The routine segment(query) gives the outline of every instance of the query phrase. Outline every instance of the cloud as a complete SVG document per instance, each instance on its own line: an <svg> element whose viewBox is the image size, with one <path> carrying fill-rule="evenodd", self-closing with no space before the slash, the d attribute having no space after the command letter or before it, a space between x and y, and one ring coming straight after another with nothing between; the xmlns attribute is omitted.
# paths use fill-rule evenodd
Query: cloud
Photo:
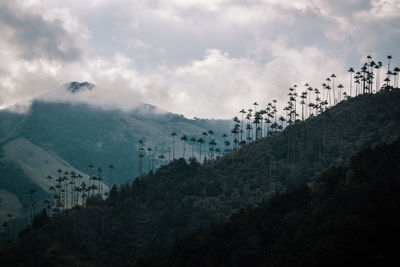
<svg viewBox="0 0 400 267"><path fill-rule="evenodd" d="M317 88L331 73L336 73L338 80L347 81L346 71L349 66L357 67L361 59L369 53L383 60L390 52L395 66L400 55L396 46L400 41L399 1L327 0L258 0L250 1L228 0L206 1L202 0L156 0L152 1L106 0L92 0L85 2L74 0L57 1L49 0L15 1L11 4L4 0L0 0L0 91L3 96L0 100L0 108L12 106L27 107L33 99L44 99L48 101L61 101L84 102L102 107L130 109L140 103L149 103L164 109L189 116L223 118L230 118L240 109L249 106L256 100L263 105L275 98L282 102L286 101L287 89L295 83L302 85L307 82ZM87 81L97 85L93 90L72 95L59 86L71 81Z"/></svg>
<svg viewBox="0 0 400 267"><path fill-rule="evenodd" d="M10 2L0 1L0 33L3 37L2 40L7 42L9 49L13 49L16 54L20 57L29 60L42 59L67 61L73 61L78 59L81 55L82 51L77 43L83 34L76 36L76 32L73 26L73 20L69 14L60 10L52 10L53 14L46 17L42 14L38 14L26 8L17 1L10 4Z"/></svg>
<svg viewBox="0 0 400 267"><path fill-rule="evenodd" d="M82 60L85 52L84 44L88 33L85 27L80 27L75 18L71 16L68 10L58 9L48 9L35 3L31 4L21 1L0 1L0 33L2 37L0 41L0 91L2 95L0 102L0 108L10 106L26 107L34 98L59 85L62 69L66 66Z"/></svg>

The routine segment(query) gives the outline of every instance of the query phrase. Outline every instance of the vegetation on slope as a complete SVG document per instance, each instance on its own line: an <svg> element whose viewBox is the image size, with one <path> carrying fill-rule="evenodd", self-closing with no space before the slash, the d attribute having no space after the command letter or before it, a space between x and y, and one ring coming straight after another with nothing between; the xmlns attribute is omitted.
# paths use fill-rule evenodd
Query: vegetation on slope
<svg viewBox="0 0 400 267"><path fill-rule="evenodd" d="M131 185L123 185L118 191L115 187L106 201L94 200L85 208L73 209L51 219L51 222L11 244L3 250L3 256L14 264L24 258L24 265L36 260L53 265L60 264L90 263L98 265L122 265L131 263L155 253L165 252L175 240L211 223L228 218L231 213L246 205L255 205L269 198L275 192L283 191L311 181L324 169L330 166L346 162L353 153L382 142L389 142L400 136L400 91L396 89L380 91L375 95L365 94L340 103L317 117L291 125L282 132L278 132L271 136L258 140L230 153L210 164L199 165L194 159L188 163L182 159L174 161L167 166L162 167L153 174L138 179ZM17 259L12 255L20 255Z"/></svg>
<svg viewBox="0 0 400 267"><path fill-rule="evenodd" d="M398 164L400 157L400 138L391 145L384 144L372 149L368 148L353 157L347 166L333 167L324 172L311 187L305 185L287 192L277 194L270 200L252 209L243 209L233 215L227 223L219 224L197 231L189 237L178 242L166 257L155 257L151 260L137 264L138 267L153 266L324 266L398 266L400 262L396 244L400 237L400 169Z"/></svg>

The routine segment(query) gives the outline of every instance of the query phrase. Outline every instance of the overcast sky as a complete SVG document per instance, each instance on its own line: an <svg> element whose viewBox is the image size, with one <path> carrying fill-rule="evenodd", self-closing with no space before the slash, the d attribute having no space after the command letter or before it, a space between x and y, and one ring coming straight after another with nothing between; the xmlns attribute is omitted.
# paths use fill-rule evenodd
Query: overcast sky
<svg viewBox="0 0 400 267"><path fill-rule="evenodd" d="M0 0L0 109L12 106L28 107L33 99L41 99L69 101L76 98L93 104L129 108L141 102L152 104L160 108L190 117L215 118L232 118L240 109L250 107L255 100L264 106L274 98L284 102L288 88L294 84L310 83L314 87L318 87L333 72L348 86L347 68L352 67L359 68L360 63L368 54L385 64L388 53L393 56L393 67L400 64L400 0L292 0L129 0L12 0ZM87 81L97 85L93 91L70 96L60 89L60 85L72 81Z"/></svg>

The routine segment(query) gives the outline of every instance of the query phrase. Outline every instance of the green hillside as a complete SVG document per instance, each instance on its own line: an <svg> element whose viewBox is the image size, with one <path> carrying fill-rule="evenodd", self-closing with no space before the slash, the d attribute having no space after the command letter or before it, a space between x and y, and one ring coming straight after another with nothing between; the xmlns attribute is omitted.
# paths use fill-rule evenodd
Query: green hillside
<svg viewBox="0 0 400 267"><path fill-rule="evenodd" d="M155 266L320 266L398 266L400 262L396 244L400 237L400 171L398 162L400 158L400 138L391 145L381 145L373 149L368 148L352 158L348 165L330 168L321 175L311 187L303 186L275 196L270 200L253 209L243 209L233 215L227 223L219 224L198 231L187 238L176 243L167 257L155 257L151 260L137 264L136 267Z"/></svg>
<svg viewBox="0 0 400 267"><path fill-rule="evenodd" d="M306 183L310 184L326 168L347 162L353 154L371 146L396 140L400 135L400 90L392 89L373 94L365 94L342 102L318 116L290 126L283 131L249 144L224 156L214 162L200 165L195 160L188 163L184 159L177 160L157 170L154 174L136 179L132 185L122 185L119 190L112 189L109 199L82 208L69 211L63 216L52 218L50 223L7 246L3 251L3 257L7 255L12 263L12 256L17 250L20 255L24 255L24 264L38 261L43 264L58 265L84 264L103 265L122 265L134 263L140 258L147 258L152 255L166 252L176 240L212 223L225 220L234 212L245 206L254 206L270 198L277 192L282 192Z"/></svg>

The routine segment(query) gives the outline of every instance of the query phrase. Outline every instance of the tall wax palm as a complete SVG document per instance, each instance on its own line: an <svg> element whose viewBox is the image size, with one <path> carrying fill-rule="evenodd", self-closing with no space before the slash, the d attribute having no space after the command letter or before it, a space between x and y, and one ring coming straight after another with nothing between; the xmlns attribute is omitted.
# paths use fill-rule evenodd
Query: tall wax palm
<svg viewBox="0 0 400 267"><path fill-rule="evenodd" d="M172 152L173 156L173 160L175 160L175 137L177 136L176 132L174 132L170 135L172 136L173 146L173 154Z"/></svg>
<svg viewBox="0 0 400 267"><path fill-rule="evenodd" d="M50 180L54 179L53 178L53 177L49 175L45 178L48 179L48 198L50 202L51 200L50 191L51 183L50 185Z"/></svg>
<svg viewBox="0 0 400 267"><path fill-rule="evenodd" d="M35 215L35 204L33 198L33 194L37 192L36 191L35 189L30 189L29 191L30 197L31 207L30 218L30 222L32 223L34 215Z"/></svg>
<svg viewBox="0 0 400 267"><path fill-rule="evenodd" d="M214 158L214 146L216 146L216 143L214 139L213 139L209 142L210 146L210 157L212 161Z"/></svg>
<svg viewBox="0 0 400 267"><path fill-rule="evenodd" d="M331 88L328 84L326 87L326 88L329 99L329 106L331 107L332 106L331 97L331 93L330 92Z"/></svg>
<svg viewBox="0 0 400 267"><path fill-rule="evenodd" d="M240 141L244 140L243 139L243 134L244 130L243 126L244 118L244 114L248 113L243 109L239 112L242 114L241 122L240 137Z"/></svg>
<svg viewBox="0 0 400 267"><path fill-rule="evenodd" d="M366 86L367 76L366 78L367 74L367 64L365 63L361 69L362 77L361 76L362 86L362 94L365 94L366 92Z"/></svg>
<svg viewBox="0 0 400 267"><path fill-rule="evenodd" d="M201 163L202 159L202 144L206 142L205 141L203 138L199 138L197 141L199 144L199 163Z"/></svg>
<svg viewBox="0 0 400 267"><path fill-rule="evenodd" d="M140 169L140 175L144 174L143 173L143 160L145 156L145 151L144 144L141 148L140 146L139 153Z"/></svg>
<svg viewBox="0 0 400 267"><path fill-rule="evenodd" d="M308 116L312 115L312 108L310 108L311 101L311 97L313 90L314 89L310 86L307 88L308 92L308 108L309 106L308 112Z"/></svg>
<svg viewBox="0 0 400 267"><path fill-rule="evenodd" d="M390 69L390 62L392 58L392 56L390 55L387 56L388 61L387 76L387 78L391 79L390 78L390 73L389 75Z"/></svg>
<svg viewBox="0 0 400 267"><path fill-rule="evenodd" d="M141 176L142 174L142 164L143 154L142 155L143 148L142 150L143 146L143 142L144 141L140 140L138 142L138 176Z"/></svg>
<svg viewBox="0 0 400 267"><path fill-rule="evenodd" d="M148 160L148 172L149 174L151 169L152 171L151 160L152 152L152 148L148 147L150 148L147 148Z"/></svg>
<svg viewBox="0 0 400 267"><path fill-rule="evenodd" d="M221 152L220 148L216 148L215 151L218 155L217 158L217 159L221 157Z"/></svg>
<svg viewBox="0 0 400 267"><path fill-rule="evenodd" d="M196 138L195 137L191 137L190 141L192 142L192 157L190 158L194 159L194 148L196 140Z"/></svg>
<svg viewBox="0 0 400 267"><path fill-rule="evenodd" d="M350 91L350 95L352 98L352 80L353 76L352 78L354 71L354 70L351 66L351 69L350 67L348 71L350 74L350 87L349 85Z"/></svg>
<svg viewBox="0 0 400 267"><path fill-rule="evenodd" d="M188 139L186 135L182 135L180 139L183 143L183 157L185 160L185 145Z"/></svg>
<svg viewBox="0 0 400 267"><path fill-rule="evenodd" d="M59 169L57 170L59 177L55 180L59 183L56 186L56 187L58 190L58 197L57 202L56 204L57 208L61 208L62 204L62 194L61 189L62 191L62 187L61 183L63 182L62 171L63 170Z"/></svg>
<svg viewBox="0 0 400 267"><path fill-rule="evenodd" d="M305 100L307 97L307 92L305 91L304 93L303 91L300 97L302 99L300 103L302 107L302 121L304 121L305 116L305 112L304 108L306 103Z"/></svg>
<svg viewBox="0 0 400 267"><path fill-rule="evenodd" d="M229 140L225 140L224 142L225 150L224 148L224 153L228 153L230 150L230 146L231 144Z"/></svg>
<svg viewBox="0 0 400 267"><path fill-rule="evenodd" d="M82 200L82 206L85 206L86 202L87 195L86 193L88 189L87 190L87 186L85 182L82 182L81 186L82 192L81 198Z"/></svg>
<svg viewBox="0 0 400 267"><path fill-rule="evenodd" d="M369 68L370 67L368 76L369 82L369 87L370 93L373 93L373 89L374 73L374 67L377 65L372 59L369 64Z"/></svg>
<svg viewBox="0 0 400 267"><path fill-rule="evenodd" d="M205 150L204 148L205 154L205 158L207 155L207 142L206 142L208 134L205 130L201 135L203 136L204 140L204 142L203 142L205 146Z"/></svg>
<svg viewBox="0 0 400 267"><path fill-rule="evenodd" d="M337 103L339 100L337 97L335 90L335 78L338 77L334 74L331 74L330 78L331 76L332 80L331 78L332 82L332 86L334 99L334 104L338 104Z"/></svg>
<svg viewBox="0 0 400 267"><path fill-rule="evenodd" d="M101 195L102 193L102 168L100 167L98 167L97 171L98 177L97 175L98 187L98 195Z"/></svg>
<svg viewBox="0 0 400 267"><path fill-rule="evenodd" d="M231 131L231 132L233 135L234 142L235 146L235 149L239 148L237 146L237 145L239 142L239 136L238 136L240 128L240 123L239 119L235 116L233 119L234 124L234 128Z"/></svg>
<svg viewBox="0 0 400 267"><path fill-rule="evenodd" d="M394 80L394 87L398 88L399 84L399 75L400 69L399 67L395 67L393 72Z"/></svg>
<svg viewBox="0 0 400 267"><path fill-rule="evenodd" d="M225 133L222 135L223 141L224 146L226 141L227 135ZM226 152L224 148L223 154L226 154L224 153Z"/></svg>
<svg viewBox="0 0 400 267"><path fill-rule="evenodd" d="M213 130L209 130L208 132L209 140L209 145L214 135L214 131ZM211 156L211 151L209 147L210 153L210 158Z"/></svg>
<svg viewBox="0 0 400 267"><path fill-rule="evenodd" d="M94 174L93 173L94 166L93 164L89 164L88 166L89 170L89 182L88 186L90 187L91 185L92 179L91 179Z"/></svg>
<svg viewBox="0 0 400 267"><path fill-rule="evenodd" d="M161 162L160 164L163 165L163 160L164 162L165 156L162 154L161 153L158 157Z"/></svg>
<svg viewBox="0 0 400 267"><path fill-rule="evenodd" d="M246 139L249 143L252 139L251 130L252 128L250 123L252 116L252 109L249 109L247 114L246 117ZM235 122L235 117L234 120Z"/></svg>
<svg viewBox="0 0 400 267"><path fill-rule="evenodd" d="M342 89L344 88L342 84L340 84L336 87L339 89L339 95L341 96L342 94ZM341 97L339 99L339 101L341 101Z"/></svg>
<svg viewBox="0 0 400 267"><path fill-rule="evenodd" d="M376 65L375 66L377 72L376 77L376 91L379 91L380 89L380 70L382 66L383 65L381 61L378 61Z"/></svg>

